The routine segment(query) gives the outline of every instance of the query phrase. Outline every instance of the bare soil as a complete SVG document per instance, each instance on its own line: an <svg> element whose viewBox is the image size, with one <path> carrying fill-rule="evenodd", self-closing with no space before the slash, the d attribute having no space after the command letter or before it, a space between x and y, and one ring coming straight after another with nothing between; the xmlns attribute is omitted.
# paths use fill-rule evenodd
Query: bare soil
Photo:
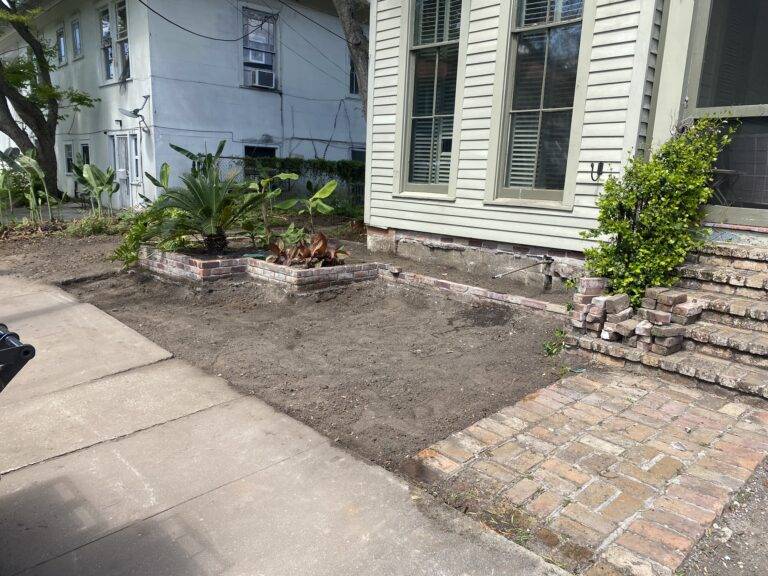
<svg viewBox="0 0 768 576"><path fill-rule="evenodd" d="M564 321L560 318L523 308L466 305L432 292L373 283L313 297L289 298L247 280L224 280L202 285L164 282L142 272L118 273L118 265L103 260L118 242L112 236L82 239L42 237L31 239L0 242L0 271L51 282L69 281L78 276L90 278L67 286L79 299L94 304L177 355L214 374L220 374L238 388L254 394L366 458L392 469L398 469L408 456L483 417L560 378L564 360L545 356L542 345Z"/></svg>
<svg viewBox="0 0 768 576"><path fill-rule="evenodd" d="M420 290L376 284L360 285L314 297L286 298L247 280L237 282L224 280L202 285L166 283L140 272L70 285L68 289L83 301L93 303L173 353L210 372L224 377L238 388L255 395L366 458L390 469L398 469L408 456L483 417L560 378L561 360L544 356L542 345L563 322L559 318L501 306L471 306Z"/></svg>
<svg viewBox="0 0 768 576"><path fill-rule="evenodd" d="M726 510L704 537L699 541L677 574L681 576L755 576L768 574L768 554L766 547L768 528L768 463L764 462Z"/></svg>

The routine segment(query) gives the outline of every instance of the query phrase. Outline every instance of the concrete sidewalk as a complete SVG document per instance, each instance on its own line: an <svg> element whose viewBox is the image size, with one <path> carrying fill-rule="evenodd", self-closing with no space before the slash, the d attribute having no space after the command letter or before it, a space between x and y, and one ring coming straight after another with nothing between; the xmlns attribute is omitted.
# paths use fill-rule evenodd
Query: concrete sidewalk
<svg viewBox="0 0 768 576"><path fill-rule="evenodd" d="M0 575L22 574L79 575L387 575L501 575L532 576L564 574L534 555L412 490L406 482L337 448L318 433L252 397L239 395L224 381L193 368L93 306L81 303L55 288L0 275L0 319L37 348L37 356L0 396Z"/></svg>

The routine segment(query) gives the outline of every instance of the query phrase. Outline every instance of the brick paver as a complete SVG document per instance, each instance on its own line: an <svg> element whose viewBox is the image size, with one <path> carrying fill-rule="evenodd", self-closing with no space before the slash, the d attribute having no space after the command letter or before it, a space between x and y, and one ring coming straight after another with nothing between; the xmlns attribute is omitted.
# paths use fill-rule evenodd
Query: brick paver
<svg viewBox="0 0 768 576"><path fill-rule="evenodd" d="M712 387L704 389L620 372L590 372L558 382L420 452L416 458L422 479L448 502L473 513L530 548L581 574L635 574L672 576L690 550L768 454L768 402Z"/></svg>

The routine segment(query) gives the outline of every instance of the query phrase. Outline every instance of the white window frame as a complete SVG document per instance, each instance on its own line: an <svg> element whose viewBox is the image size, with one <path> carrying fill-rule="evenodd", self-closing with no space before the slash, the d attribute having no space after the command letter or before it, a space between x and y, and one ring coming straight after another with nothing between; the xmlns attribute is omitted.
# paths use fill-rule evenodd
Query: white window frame
<svg viewBox="0 0 768 576"><path fill-rule="evenodd" d="M68 61L66 27L64 23L60 23L56 30L55 35L57 62L57 66L61 67L67 65Z"/></svg>
<svg viewBox="0 0 768 576"><path fill-rule="evenodd" d="M513 0L501 0L501 14L496 69L507 73L496 72L494 83L487 169L485 199L485 204L571 211L574 206L576 184L587 91L587 85L596 11L596 0L585 0L581 19L582 25L577 73L573 104L564 189L560 199L543 198L537 189L521 189L520 198L500 196L507 162L509 122L507 116L513 89L516 45L515 41L517 2Z"/></svg>
<svg viewBox="0 0 768 576"><path fill-rule="evenodd" d="M72 60L74 61L83 58L83 41L81 20L78 14L70 20L70 31L72 38ZM76 38L79 38L79 46L76 42ZM77 35L74 33L77 28ZM79 51L75 49L79 47Z"/></svg>
<svg viewBox="0 0 768 576"><path fill-rule="evenodd" d="M131 183L137 185L141 183L142 179L142 164L141 141L138 133L130 133L128 136L128 145L129 161L130 165L129 170L129 179Z"/></svg>
<svg viewBox="0 0 768 576"><path fill-rule="evenodd" d="M119 45L124 42L128 45L129 63L130 66L130 20L128 12L128 3L124 0L118 0L107 4L98 5L96 9L98 30L99 34L99 47L100 75L102 84L118 83L122 81L130 80L134 71L132 69L129 75L123 78L123 68L122 57L119 52ZM108 77L106 73L106 60L104 54L104 39L101 28L101 17L104 12L107 12L109 16L110 30L109 41L110 39L112 54L112 76ZM125 37L118 37L117 28L117 7L121 4L125 4L126 10L126 28L127 32Z"/></svg>
<svg viewBox="0 0 768 576"><path fill-rule="evenodd" d="M415 18L415 0L404 0L402 4L400 33L399 60L403 65L399 66L398 75L398 86L391 89L392 94L396 96L402 93L397 88L406 88L407 98L397 98L395 136L393 198L397 197L430 200L455 201L458 176L464 84L470 17L471 0L462 0L461 25L458 44L458 57L451 158L450 162L449 179L448 184L413 184L408 182L409 165L410 117L413 76L412 47ZM377 95L388 94L390 90L377 87Z"/></svg>
<svg viewBox="0 0 768 576"><path fill-rule="evenodd" d="M81 141L78 146L79 152L80 157L84 164L91 162L91 153L90 155L91 149L90 142L85 142ZM85 161L85 157L83 153L84 148L88 148L88 162Z"/></svg>
<svg viewBox="0 0 768 576"><path fill-rule="evenodd" d="M73 141L63 142L64 169L65 175L72 175L73 171L69 165L74 165L75 159L75 145Z"/></svg>
<svg viewBox="0 0 768 576"><path fill-rule="evenodd" d="M280 81L281 77L279 61L281 51L280 48L279 12L266 6L242 1L239 5L239 34L244 34L245 22L244 11L249 10L273 19L273 24L274 28L273 39L272 64L271 68L265 67L261 69L273 72L275 81L273 88L254 86L246 84L244 78L244 71L247 66L243 55L245 38L241 42L237 43L239 85L244 88L257 90L278 91L280 88ZM253 69L258 69L258 67L253 67Z"/></svg>

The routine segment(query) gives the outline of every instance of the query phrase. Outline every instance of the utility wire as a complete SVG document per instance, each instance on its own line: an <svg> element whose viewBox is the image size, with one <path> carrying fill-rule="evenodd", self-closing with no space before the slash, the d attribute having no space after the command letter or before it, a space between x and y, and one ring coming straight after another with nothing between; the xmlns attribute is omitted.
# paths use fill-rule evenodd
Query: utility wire
<svg viewBox="0 0 768 576"><path fill-rule="evenodd" d="M305 14L301 11L295 8L283 0L276 0L281 4L300 15L311 22L324 29L333 35L343 40L346 44L351 45L344 36L340 35L336 32L310 17Z"/></svg>
<svg viewBox="0 0 768 576"><path fill-rule="evenodd" d="M137 1L153 13L170 24L190 34L209 40L225 42L238 42L242 40L253 32L262 28L266 22L266 20L263 21L257 26L245 33L241 36L236 38L222 38L210 36L196 32L177 23L159 12L153 8L143 0L139 0Z"/></svg>

